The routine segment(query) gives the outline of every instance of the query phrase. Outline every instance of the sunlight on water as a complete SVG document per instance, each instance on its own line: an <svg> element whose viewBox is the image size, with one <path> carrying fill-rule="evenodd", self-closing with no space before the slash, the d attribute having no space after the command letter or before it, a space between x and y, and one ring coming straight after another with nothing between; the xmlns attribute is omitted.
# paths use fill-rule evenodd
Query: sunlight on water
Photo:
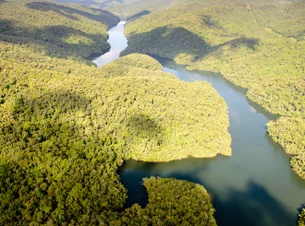
<svg viewBox="0 0 305 226"><path fill-rule="evenodd" d="M120 57L120 53L127 47L127 40L124 34L124 27L126 23L126 21L121 21L115 27L111 28L108 32L109 36L108 42L111 46L110 51L99 57L92 61L97 65L98 68L103 66L111 62Z"/></svg>

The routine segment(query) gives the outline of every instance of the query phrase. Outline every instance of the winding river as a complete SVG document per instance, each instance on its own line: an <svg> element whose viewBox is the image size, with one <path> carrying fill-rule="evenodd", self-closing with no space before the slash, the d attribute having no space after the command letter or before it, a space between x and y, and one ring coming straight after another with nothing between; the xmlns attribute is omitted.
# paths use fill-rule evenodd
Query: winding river
<svg viewBox="0 0 305 226"><path fill-rule="evenodd" d="M121 181L128 190L128 200L126 206L128 207L135 203L145 206L148 202L145 190L141 184L142 178L151 176L170 177L196 182L205 186L211 195L213 204L216 210L215 217L220 226L295 226L299 209L305 202L305 180L300 179L296 174L291 171L289 163L290 156L284 153L283 149L273 142L266 133L266 124L271 120L276 119L276 115L272 115L245 97L246 90L238 87L224 79L221 75L207 72L189 71L169 60L155 58L163 65L163 71L174 74L183 81L190 82L200 80L210 82L213 86L225 100L229 109L230 126L229 131L232 137L232 144L233 156L229 157L219 156L212 159L196 159L192 158L166 163L147 163L130 160L125 163L120 172ZM117 26L109 30L109 42L111 46L110 51L94 61L99 67L119 57L119 53L127 47L127 40L124 34L124 22L120 22Z"/></svg>

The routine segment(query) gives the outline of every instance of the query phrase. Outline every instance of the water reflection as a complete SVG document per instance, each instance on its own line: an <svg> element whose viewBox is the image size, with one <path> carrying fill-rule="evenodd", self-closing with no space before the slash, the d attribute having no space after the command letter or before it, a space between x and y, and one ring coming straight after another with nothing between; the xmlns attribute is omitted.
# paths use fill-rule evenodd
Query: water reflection
<svg viewBox="0 0 305 226"><path fill-rule="evenodd" d="M229 131L232 137L232 143L233 157L220 156L210 159L199 159L191 158L165 163L147 163L130 160L126 161L120 172L121 180L128 191L127 207L135 203L145 206L147 202L147 195L142 184L142 178L153 176L170 177L191 181L204 185L211 194L213 204L216 210L215 218L220 226L232 225L239 226L291 226L296 224L297 214L299 209L305 201L305 180L300 179L290 168L289 161L290 156L285 154L283 150L266 135L266 124L270 120L277 119L276 115L270 114L245 96L246 90L238 87L224 79L218 74L205 72L187 71L184 67L175 65L172 61L156 58L163 64L165 72L171 72L184 81L192 82L198 80L210 82L227 103L229 110L230 126ZM127 47L127 40L123 32L125 22L121 22L115 27L109 30L109 42L111 46L111 51L93 61L100 67L113 60L119 58L120 52Z"/></svg>
<svg viewBox="0 0 305 226"><path fill-rule="evenodd" d="M220 225L287 226L296 224L298 209L305 201L305 181L296 176L290 169L289 160L290 156L285 154L283 150L266 135L266 124L272 119L276 119L276 115L269 114L259 106L246 98L244 89L239 88L224 79L218 74L202 72L190 72L170 61L162 61L164 71L172 73L181 79L190 82L199 80L210 82L225 100L229 109L230 126L229 131L232 137L232 143L233 157L227 157L220 156L212 159L196 159L192 158L168 163L144 163L131 160L127 161L121 170L121 181L129 189L129 197L127 207L137 202L144 206L147 202L147 196L141 184L142 178L151 176L172 177L200 183L212 194L214 207L217 211L215 215L217 221Z"/></svg>
<svg viewBox="0 0 305 226"><path fill-rule="evenodd" d="M111 62L120 57L120 53L127 47L127 39L124 34L124 28L126 21L122 21L108 31L109 36L108 43L109 43L111 47L109 51L103 55L97 58L93 61L97 66L98 68L103 66Z"/></svg>

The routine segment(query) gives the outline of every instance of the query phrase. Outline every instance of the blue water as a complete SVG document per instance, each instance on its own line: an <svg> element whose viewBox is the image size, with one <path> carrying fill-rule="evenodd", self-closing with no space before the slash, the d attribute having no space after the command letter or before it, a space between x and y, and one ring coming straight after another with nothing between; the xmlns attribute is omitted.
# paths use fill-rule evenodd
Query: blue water
<svg viewBox="0 0 305 226"><path fill-rule="evenodd" d="M229 131L232 137L232 145L233 157L218 156L212 159L196 159L192 158L166 163L145 163L132 160L126 161L120 172L121 181L128 190L128 196L127 207L139 202L144 207L147 203L147 195L142 183L142 178L153 176L170 177L192 181L204 185L212 196L212 201L216 211L215 215L218 225L251 226L292 226L296 224L297 216L300 207L305 201L305 180L300 179L296 174L291 171L289 163L290 156L284 153L283 149L273 142L266 133L266 124L271 120L275 120L276 116L269 114L259 106L247 99L245 95L246 91L223 79L221 75L207 72L189 72L182 66L175 65L171 60L157 59L162 63L164 71L172 73L182 80L188 82L192 82L197 80L210 82L227 103L229 111L230 125ZM111 43L112 49L122 45L126 38L123 33L123 28L117 32L109 32L110 38L115 41ZM107 61L99 63L101 65Z"/></svg>

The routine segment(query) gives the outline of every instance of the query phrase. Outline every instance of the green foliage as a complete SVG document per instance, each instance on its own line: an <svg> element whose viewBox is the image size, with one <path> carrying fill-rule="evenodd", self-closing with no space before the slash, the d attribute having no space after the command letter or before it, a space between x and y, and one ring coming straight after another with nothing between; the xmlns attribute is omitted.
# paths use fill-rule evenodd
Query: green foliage
<svg viewBox="0 0 305 226"><path fill-rule="evenodd" d="M151 70L152 71L157 71L161 72L162 70L162 65L156 60L146 55L140 54L135 54L137 53L129 55L122 57L116 60L113 64L119 64L121 65L134 67Z"/></svg>
<svg viewBox="0 0 305 226"><path fill-rule="evenodd" d="M1 167L1 209L2 215L1 224L9 225L17 222L20 225L49 223L65 225L72 224L80 225L97 224L108 224L108 221L117 219L126 198L126 191L119 182L117 171L124 159L135 158L147 161L166 161L192 155L200 157L213 156L219 153L230 154L230 137L228 133L228 121L225 103L211 86L205 83L187 84L159 71L127 66L129 75L119 74L113 71L109 79L101 69L79 64L72 59L64 60L53 59L44 63L40 52L33 52L30 59L37 53L37 62L33 65L29 64L28 59L8 58L15 54L21 56L30 50L14 44L14 53L4 50L5 60L1 62L1 96L4 101L0 110L1 121L0 125ZM113 63L120 67L125 68L126 60L130 58L142 66L141 60L153 63L145 68L157 69L158 64L153 60L140 55L135 55L121 60L125 64ZM0 43L4 48L12 44ZM51 65L56 63L61 65ZM192 139L197 139L197 143Z"/></svg>
<svg viewBox="0 0 305 226"><path fill-rule="evenodd" d="M290 162L292 169L301 177L305 179L305 79L305 48L304 33L305 27L304 0L299 0L288 3L280 3L276 1L226 1L222 0L210 1L194 1L159 10L127 24L126 31L129 41L129 45L124 54L136 52L157 55L173 59L179 64L187 65L188 70L206 70L220 73L227 79L237 85L248 89L247 95L250 99L259 104L272 113L282 115L280 119L268 124L268 132L272 139L283 147L289 153L294 155ZM304 210L300 218L300 225L304 225Z"/></svg>
<svg viewBox="0 0 305 226"><path fill-rule="evenodd" d="M305 226L305 209L304 207L299 215L298 226Z"/></svg>
<svg viewBox="0 0 305 226"><path fill-rule="evenodd" d="M305 180L305 163L304 165L305 159L305 120L300 118L291 118L281 117L280 119L268 123L268 132L272 139L283 147L287 153L295 155L295 156L291 158L290 163L293 171L294 171L301 177Z"/></svg>
<svg viewBox="0 0 305 226"><path fill-rule="evenodd" d="M304 40L305 34L305 19L304 15L305 1L303 0L299 0L297 1L292 1L288 4L279 4L277 1L263 2L260 3L258 2L254 5L253 10L258 21L261 25L271 29L278 33L287 37L293 37L299 40Z"/></svg>
<svg viewBox="0 0 305 226"><path fill-rule="evenodd" d="M162 8L169 7L176 4L180 3L187 2L187 0L156 0L152 1L148 0L124 0L122 4L118 4L117 5L115 1L111 1L107 4L103 6L105 9L118 15L122 15L127 16L127 19L130 20L146 15L153 11L155 11Z"/></svg>
<svg viewBox="0 0 305 226"><path fill-rule="evenodd" d="M227 79L237 85L248 89L247 96L252 100L261 105L269 112L292 118L281 119L277 122L269 124L269 135L289 153L300 154L304 153L304 132L303 128L305 115L305 67L304 63L305 53L305 43L303 39L304 24L303 0L285 4L280 4L275 1L252 1L248 3L241 1L226 2L222 0L212 1L194 1L157 11L127 24L126 31L130 44L124 53L138 52L157 55L174 59L177 63L187 65L189 69L204 70L219 72ZM303 175L304 165L303 154L292 158L291 163L292 167L299 175Z"/></svg>
<svg viewBox="0 0 305 226"><path fill-rule="evenodd" d="M69 53L73 53L80 56L87 57L93 54L99 54L108 50L110 46L107 42L107 29L119 22L119 18L106 11L68 5L62 5L56 4L50 1L38 1L30 0L24 1L12 0L14 1L4 2L0 5L1 16L0 14L0 34L8 36L21 37L29 43L39 41L45 42L67 50L66 54L62 51L65 56L70 56ZM46 45L46 49L49 50L48 45Z"/></svg>
<svg viewBox="0 0 305 226"><path fill-rule="evenodd" d="M130 214L138 216L139 222L146 222L147 216L153 219L152 223L163 222L167 211L172 215L169 222L197 222L214 225L213 210L204 189L198 185L187 185L187 182L173 182L169 189L177 188L176 197L171 197L169 191L161 197L170 200L178 198L177 204L166 204L170 206L164 209L163 204L151 198L151 208L144 210L137 205L124 211L123 207L127 196L126 191L119 179L118 170L126 159L133 158L148 161L167 161L191 156L200 157L212 157L218 154L231 155L231 140L228 130L229 122L225 102L208 83L186 83L178 80L174 76L161 71L162 67L157 61L145 55L135 54L124 57L102 68L98 69L83 57L93 53L106 42L104 38L91 45L77 43L78 38L65 35L67 31L86 38L105 33L109 23L118 18L105 16L102 11L80 7L56 4L46 1L13 1L1 1L0 71L0 225L109 225L118 222L131 222ZM147 186L151 195L171 184L161 186L164 182L151 179ZM180 202L178 191L184 190L183 200L194 202L189 205ZM179 205L179 213L184 213L184 218L174 212ZM54 27L47 31L47 27Z"/></svg>
<svg viewBox="0 0 305 226"><path fill-rule="evenodd" d="M217 225L213 216L214 210L211 204L210 198L205 188L200 185L185 181L181 181L173 179L157 178L152 177L144 180L144 185L148 193L149 199L149 203L143 210L140 206L135 205L125 211L125 213L121 219L113 222L109 225L185 225L198 225L207 226Z"/></svg>
<svg viewBox="0 0 305 226"><path fill-rule="evenodd" d="M240 86L249 89L247 96L273 113L292 116L305 117L304 74L304 54L305 42L283 36L258 23L257 19L262 17L256 9L273 3L256 2L249 4L237 1L225 3L221 0L216 1L194 1L155 12L140 19L127 24L126 33L129 40L129 46L124 53L139 52L173 58L177 63L188 65L189 69L209 70L222 73L225 78ZM303 4L304 0L299 3L293 3L280 6L299 10L290 10L294 20L302 20L301 7L297 8L294 4ZM302 30L304 23L298 23L298 30ZM290 23L294 23L290 20L285 20Z"/></svg>
<svg viewBox="0 0 305 226"><path fill-rule="evenodd" d="M281 117L280 119L268 123L268 132L272 139L278 143L285 149L287 153L295 155L300 154L305 152L305 120L304 120L300 118L293 118Z"/></svg>

